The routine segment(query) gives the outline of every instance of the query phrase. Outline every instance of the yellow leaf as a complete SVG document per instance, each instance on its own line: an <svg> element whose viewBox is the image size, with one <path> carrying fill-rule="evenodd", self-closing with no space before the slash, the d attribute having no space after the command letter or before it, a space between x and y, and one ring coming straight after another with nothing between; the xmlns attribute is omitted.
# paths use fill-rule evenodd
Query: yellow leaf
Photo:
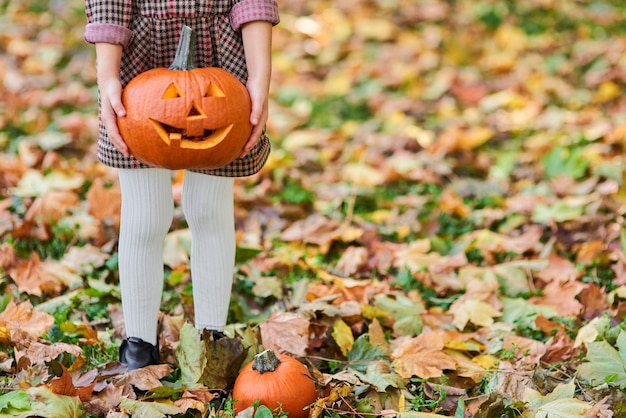
<svg viewBox="0 0 626 418"><path fill-rule="evenodd" d="M10 330L3 326L0 326L0 343L6 343L10 342Z"/></svg>
<svg viewBox="0 0 626 418"><path fill-rule="evenodd" d="M500 363L500 359L489 354L482 354L473 358L472 361L476 363L483 368L489 370L496 369Z"/></svg>
<svg viewBox="0 0 626 418"><path fill-rule="evenodd" d="M464 150L471 150L476 148L482 145L488 141L493 137L495 133L493 129L486 127L475 127L470 129L466 132L460 135L458 142L457 147Z"/></svg>
<svg viewBox="0 0 626 418"><path fill-rule="evenodd" d="M347 355L347 352L351 349L354 342L354 337L351 329L343 320L339 319L334 324L333 330L332 334L333 338L338 345L341 350L343 355Z"/></svg>
<svg viewBox="0 0 626 418"><path fill-rule="evenodd" d="M379 308L369 305L362 305L361 308L363 317L368 319L375 318L373 319L380 318L385 318L389 316L389 314Z"/></svg>
<svg viewBox="0 0 626 418"><path fill-rule="evenodd" d="M622 95L622 91L620 87L614 82L609 80L602 83L600 85L594 96L595 101L599 103L605 103L614 99Z"/></svg>
<svg viewBox="0 0 626 418"><path fill-rule="evenodd" d="M603 327L603 325L607 325L608 319L598 317L593 319L590 323L581 327L578 332L574 343L574 347L579 347L580 345L590 343L595 341L599 334L598 329Z"/></svg>
<svg viewBox="0 0 626 418"><path fill-rule="evenodd" d="M485 302L473 299L468 299L456 307L453 313L453 324L460 330L464 329L468 322L470 322L477 326L488 327L494 323L494 317L500 316L501 313Z"/></svg>

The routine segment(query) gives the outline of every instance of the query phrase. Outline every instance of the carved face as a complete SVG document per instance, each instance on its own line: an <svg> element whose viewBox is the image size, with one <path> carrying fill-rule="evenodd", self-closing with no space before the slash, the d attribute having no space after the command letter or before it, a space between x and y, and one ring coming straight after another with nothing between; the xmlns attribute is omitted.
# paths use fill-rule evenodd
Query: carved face
<svg viewBox="0 0 626 418"><path fill-rule="evenodd" d="M252 130L249 120L251 106L247 88L231 74L219 68L201 68L183 71L158 68L141 74L131 81L123 91L122 101L126 109L126 116L117 120L120 132L135 158L155 166L174 169L185 168L215 168L228 164L239 155Z"/></svg>

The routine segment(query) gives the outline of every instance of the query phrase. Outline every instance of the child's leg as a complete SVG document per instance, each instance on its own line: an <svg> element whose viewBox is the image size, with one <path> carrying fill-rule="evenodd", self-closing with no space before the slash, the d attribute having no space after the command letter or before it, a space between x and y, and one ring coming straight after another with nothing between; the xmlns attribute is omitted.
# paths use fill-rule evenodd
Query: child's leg
<svg viewBox="0 0 626 418"><path fill-rule="evenodd" d="M184 181L182 195L182 207L192 235L190 264L192 277L195 314L195 325L197 329L208 329L221 331L226 323L233 279L236 246L235 235L233 197L234 178L212 176L186 171Z"/></svg>
<svg viewBox="0 0 626 418"><path fill-rule="evenodd" d="M162 296L164 268L163 257L163 242L172 222L174 208L171 183L171 171L162 169L119 169L119 178L122 198L120 234L118 251L120 282L126 333L128 337L137 337L151 344L156 345L158 315Z"/></svg>

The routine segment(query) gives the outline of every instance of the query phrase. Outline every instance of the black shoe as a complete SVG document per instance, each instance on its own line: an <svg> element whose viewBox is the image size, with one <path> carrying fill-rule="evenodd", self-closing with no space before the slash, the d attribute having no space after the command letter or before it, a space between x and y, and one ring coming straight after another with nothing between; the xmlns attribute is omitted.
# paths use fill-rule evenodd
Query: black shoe
<svg viewBox="0 0 626 418"><path fill-rule="evenodd" d="M157 345L153 345L137 337L128 337L122 341L119 351L119 358L121 363L127 365L129 371L144 367L151 365L156 365L160 363L159 349Z"/></svg>
<svg viewBox="0 0 626 418"><path fill-rule="evenodd" d="M201 339L204 341L217 341L227 337L223 332L215 330L207 329L203 329L201 335Z"/></svg>

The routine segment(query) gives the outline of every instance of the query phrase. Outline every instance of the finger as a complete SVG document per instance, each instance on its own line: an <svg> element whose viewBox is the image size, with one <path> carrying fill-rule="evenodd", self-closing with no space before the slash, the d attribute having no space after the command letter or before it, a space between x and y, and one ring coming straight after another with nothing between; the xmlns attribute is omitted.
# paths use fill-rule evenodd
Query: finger
<svg viewBox="0 0 626 418"><path fill-rule="evenodd" d="M104 108L102 118L105 126L110 140L113 144L125 157L129 157L130 153L128 147L122 137L118 129L116 116L113 112L113 108L111 111L104 111Z"/></svg>
<svg viewBox="0 0 626 418"><path fill-rule="evenodd" d="M250 151L256 145L260 138L262 128L261 127L260 129L258 125L254 127L254 128L239 157L237 158L242 158L246 156Z"/></svg>

